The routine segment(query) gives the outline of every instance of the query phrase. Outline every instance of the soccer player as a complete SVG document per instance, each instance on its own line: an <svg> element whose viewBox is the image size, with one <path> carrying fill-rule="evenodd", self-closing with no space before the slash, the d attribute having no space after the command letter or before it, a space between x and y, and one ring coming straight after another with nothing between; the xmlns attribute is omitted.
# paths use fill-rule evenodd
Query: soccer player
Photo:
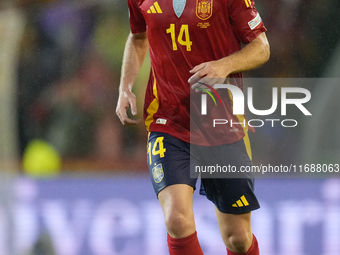
<svg viewBox="0 0 340 255"><path fill-rule="evenodd" d="M241 165L251 165L251 152L248 137L248 127L241 124L245 117L232 115L232 97L222 97L223 106L216 107L216 111L239 123L232 128L223 128L206 130L198 128L190 130L190 96L198 87L207 88L201 84L211 85L222 83L226 80L242 89L242 72L259 67L269 59L269 45L265 35L266 30L252 0L128 0L131 31L125 47L116 113L124 125L134 125L140 121L129 117L126 112L130 108L133 115L137 114L135 95L131 91L148 49L151 57L151 70L145 98L144 119L146 128L149 133L147 157L152 183L163 210L167 230L169 251L171 255L198 255L203 253L197 238L192 204L196 178L190 178L190 163L203 160L209 163ZM242 254L253 255L260 254L257 241L251 230L251 211L260 207L253 191L253 178L202 179L201 193L214 203L218 222L222 238L227 248L227 254ZM194 144L202 148L201 155L191 155L189 147ZM191 140L192 130L195 134Z"/></svg>

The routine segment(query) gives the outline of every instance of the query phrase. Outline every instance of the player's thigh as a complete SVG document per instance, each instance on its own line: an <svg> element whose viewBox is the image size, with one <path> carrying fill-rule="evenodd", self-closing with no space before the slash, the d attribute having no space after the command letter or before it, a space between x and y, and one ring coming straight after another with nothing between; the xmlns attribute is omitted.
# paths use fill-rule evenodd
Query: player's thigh
<svg viewBox="0 0 340 255"><path fill-rule="evenodd" d="M168 214L171 210L175 210L179 213L182 214L186 214L191 211L192 213L193 201L193 188L190 186L186 184L176 184L167 187L160 191L158 197L164 211L164 214Z"/></svg>
<svg viewBox="0 0 340 255"><path fill-rule="evenodd" d="M172 185L165 188L160 192L158 197L164 213L165 221L170 224L185 224L192 225L194 224L193 205L193 189L191 186L184 184L175 184L177 185Z"/></svg>
<svg viewBox="0 0 340 255"><path fill-rule="evenodd" d="M169 134L158 132L151 132L149 135L147 150L148 165L152 183L156 194L158 196L160 192L168 186L180 184L186 185L191 187L191 190L195 189L197 178L190 178L190 144L173 137Z"/></svg>
<svg viewBox="0 0 340 255"><path fill-rule="evenodd" d="M171 236L175 238L183 238L189 236L195 232L195 226L193 208L193 188L186 184L176 184L167 187L160 191L158 197L161 204L168 233Z"/></svg>

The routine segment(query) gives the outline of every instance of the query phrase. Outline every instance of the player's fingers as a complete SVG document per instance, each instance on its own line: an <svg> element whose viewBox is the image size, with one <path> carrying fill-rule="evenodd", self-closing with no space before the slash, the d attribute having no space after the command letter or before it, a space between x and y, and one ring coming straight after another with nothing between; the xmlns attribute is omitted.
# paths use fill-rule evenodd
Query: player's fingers
<svg viewBox="0 0 340 255"><path fill-rule="evenodd" d="M137 114L137 106L136 99L135 97L131 97L129 100L130 108L131 108L131 112L135 117Z"/></svg>
<svg viewBox="0 0 340 255"><path fill-rule="evenodd" d="M135 120L128 118L127 117L124 121L124 125L134 125L138 124L141 120L139 119Z"/></svg>
<svg viewBox="0 0 340 255"><path fill-rule="evenodd" d="M192 73L196 73L198 71L202 70L206 65L206 63L202 63L198 65L193 68L193 69L188 72Z"/></svg>
<svg viewBox="0 0 340 255"><path fill-rule="evenodd" d="M188 79L188 82L191 84L193 84L197 82L198 81L207 74L205 69L203 69L197 72Z"/></svg>
<svg viewBox="0 0 340 255"><path fill-rule="evenodd" d="M120 120L123 125L135 125L139 123L140 121L140 119L134 120L128 117L126 113L126 111L119 111L117 114Z"/></svg>
<svg viewBox="0 0 340 255"><path fill-rule="evenodd" d="M119 102L116 109L116 114L120 120L123 125L125 125L129 123L133 123L133 120L129 119L126 113L129 107L128 103L124 104L120 101Z"/></svg>
<svg viewBox="0 0 340 255"><path fill-rule="evenodd" d="M220 83L221 83L221 79L217 78L208 78L208 76L206 76L195 83L192 87L192 89L195 89L195 92L199 92L203 90L203 89L209 91L210 93L213 89L215 84Z"/></svg>
<svg viewBox="0 0 340 255"><path fill-rule="evenodd" d="M121 116L121 112L119 104L118 104L116 108L116 115L117 115L119 119L122 123L123 125L122 117Z"/></svg>
<svg viewBox="0 0 340 255"><path fill-rule="evenodd" d="M210 78L209 85L213 87L214 85L219 83L220 79L218 78L212 78L211 80Z"/></svg>
<svg viewBox="0 0 340 255"><path fill-rule="evenodd" d="M190 87L193 89L197 89L199 88L210 89L206 86L204 85L207 83L201 82L201 80L199 80Z"/></svg>
<svg viewBox="0 0 340 255"><path fill-rule="evenodd" d="M205 87L213 86L211 87L213 87L217 84L224 84L225 80L225 78L209 78L209 75L208 75L203 78L199 80L192 86L193 88L198 87L204 87L205 85L209 85Z"/></svg>
<svg viewBox="0 0 340 255"><path fill-rule="evenodd" d="M116 112L116 114L123 125L124 125L124 118L125 116L123 115L127 115L119 108L121 107L117 107Z"/></svg>
<svg viewBox="0 0 340 255"><path fill-rule="evenodd" d="M200 88L209 89L209 87L208 86L204 86L207 85L205 84L210 85L211 81L210 83L211 78L209 78L206 76L202 78L196 80L195 83L190 87L193 89Z"/></svg>
<svg viewBox="0 0 340 255"><path fill-rule="evenodd" d="M224 84L226 80L226 78L214 78L212 81L212 86L216 89L218 89L214 87L215 85L220 84Z"/></svg>
<svg viewBox="0 0 340 255"><path fill-rule="evenodd" d="M194 83L202 77L206 75L206 71L203 69L206 67L206 63L203 63L197 66L189 72L194 74L188 79L188 82L192 84L193 83Z"/></svg>

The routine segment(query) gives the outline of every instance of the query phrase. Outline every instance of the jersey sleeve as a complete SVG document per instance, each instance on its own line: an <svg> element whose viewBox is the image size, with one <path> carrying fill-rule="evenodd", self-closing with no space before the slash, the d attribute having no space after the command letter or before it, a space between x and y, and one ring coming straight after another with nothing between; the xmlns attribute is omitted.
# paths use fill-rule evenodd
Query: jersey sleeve
<svg viewBox="0 0 340 255"><path fill-rule="evenodd" d="M263 23L259 13L256 11L254 0L229 0L227 5L229 16L230 22L233 27L234 33L238 40L243 43L246 44L250 42L263 32L267 31Z"/></svg>
<svg viewBox="0 0 340 255"><path fill-rule="evenodd" d="M129 15L131 32L134 34L139 33L145 32L146 30L146 23L144 17L140 11L138 1L136 0L128 0Z"/></svg>

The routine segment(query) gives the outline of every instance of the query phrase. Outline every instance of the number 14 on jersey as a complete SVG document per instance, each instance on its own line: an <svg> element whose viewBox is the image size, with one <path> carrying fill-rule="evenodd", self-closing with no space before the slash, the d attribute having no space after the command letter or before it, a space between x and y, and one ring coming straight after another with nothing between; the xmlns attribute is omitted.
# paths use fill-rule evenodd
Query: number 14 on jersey
<svg viewBox="0 0 340 255"><path fill-rule="evenodd" d="M181 25L178 37L176 42L175 28L175 24L170 24L170 29L169 27L166 31L167 34L168 32L171 36L173 50L175 51L179 48L177 46L177 42L181 45L186 46L186 50L188 51L192 51L191 50L192 41L190 41L189 30L189 28L187 24L185 24ZM184 36L184 40L183 38Z"/></svg>

